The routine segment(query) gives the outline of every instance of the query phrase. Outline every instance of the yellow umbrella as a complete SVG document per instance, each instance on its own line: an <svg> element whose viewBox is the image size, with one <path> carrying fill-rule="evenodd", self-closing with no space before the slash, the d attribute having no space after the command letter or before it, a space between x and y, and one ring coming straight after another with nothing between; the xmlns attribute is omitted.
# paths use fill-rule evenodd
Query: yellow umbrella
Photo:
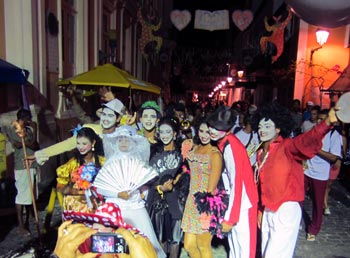
<svg viewBox="0 0 350 258"><path fill-rule="evenodd" d="M82 73L70 78L62 80L58 82L58 86L71 85L69 84L80 85L107 86L127 88L134 90L140 90L149 92L157 94L160 94L161 88L151 83L140 80L123 70L118 68L111 64L106 64L101 66L98 66L89 71Z"/></svg>

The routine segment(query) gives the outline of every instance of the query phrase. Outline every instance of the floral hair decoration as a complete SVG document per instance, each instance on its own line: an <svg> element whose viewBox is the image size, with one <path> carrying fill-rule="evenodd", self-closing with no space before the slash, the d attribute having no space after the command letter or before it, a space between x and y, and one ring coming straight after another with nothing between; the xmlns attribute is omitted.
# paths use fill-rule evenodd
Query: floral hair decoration
<svg viewBox="0 0 350 258"><path fill-rule="evenodd" d="M79 130L80 132L80 129L84 128L79 124L78 123L77 127L71 130L74 136L77 136L78 132Z"/></svg>

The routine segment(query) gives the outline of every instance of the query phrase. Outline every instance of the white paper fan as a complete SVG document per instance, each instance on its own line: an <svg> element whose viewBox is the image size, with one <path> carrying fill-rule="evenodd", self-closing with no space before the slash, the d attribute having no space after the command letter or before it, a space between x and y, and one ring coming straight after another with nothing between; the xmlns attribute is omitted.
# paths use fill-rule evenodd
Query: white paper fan
<svg viewBox="0 0 350 258"><path fill-rule="evenodd" d="M93 185L97 188L97 192L102 195L106 197L116 198L119 192L126 191L131 192L137 189L158 175L155 169L147 165L142 161L138 159L134 158L120 158L110 160L100 169L94 181Z"/></svg>

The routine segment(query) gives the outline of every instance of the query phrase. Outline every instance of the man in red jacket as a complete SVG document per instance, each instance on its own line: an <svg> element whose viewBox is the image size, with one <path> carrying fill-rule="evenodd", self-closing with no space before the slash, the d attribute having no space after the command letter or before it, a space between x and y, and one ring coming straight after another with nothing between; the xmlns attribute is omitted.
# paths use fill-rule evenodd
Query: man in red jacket
<svg viewBox="0 0 350 258"><path fill-rule="evenodd" d="M223 154L225 165L225 169L223 176L225 187L229 195L229 206L225 214L222 224L222 232L229 232L228 236L228 240L230 247L230 258L255 258L256 248L257 220L257 206L258 198L257 189L254 181L252 168L245 147L240 141L231 131L236 119L233 115L231 110L227 107L220 107L208 118L209 130L211 140L218 142L218 147Z"/></svg>
<svg viewBox="0 0 350 258"><path fill-rule="evenodd" d="M324 121L309 131L294 138L288 138L293 128L293 120L288 110L274 101L272 104L264 105L259 111L254 118L256 124L258 124L258 131L260 139L263 142L262 147L257 154L257 163L255 167L255 177L258 181L259 187L261 211L263 212L261 225L262 241L261 245L262 255L265 258L289 258L293 257L301 219L301 208L299 202L304 201L304 173L302 165L303 160L312 158L322 147L322 139L330 128L331 124L337 120L333 108L329 113L329 117Z"/></svg>

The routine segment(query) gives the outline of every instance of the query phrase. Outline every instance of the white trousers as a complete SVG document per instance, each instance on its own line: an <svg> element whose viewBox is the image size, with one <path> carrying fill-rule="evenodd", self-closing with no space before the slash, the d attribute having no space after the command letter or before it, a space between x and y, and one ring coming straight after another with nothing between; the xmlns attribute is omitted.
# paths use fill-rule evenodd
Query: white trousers
<svg viewBox="0 0 350 258"><path fill-rule="evenodd" d="M250 236L249 223L249 219L248 215L249 209L246 210L242 211L241 210L239 221L232 229L229 233L228 236L228 241L230 249L229 254L229 258L249 258L250 252Z"/></svg>
<svg viewBox="0 0 350 258"><path fill-rule="evenodd" d="M301 208L298 202L284 202L275 213L271 210L265 209L263 215L261 231L262 235L262 241L261 245L262 255L265 258L292 258L297 240L302 213Z"/></svg>
<svg viewBox="0 0 350 258"><path fill-rule="evenodd" d="M138 229L144 234L146 235L154 247L156 251L157 255L158 258L165 258L166 256L156 236L150 219L145 207L141 207L143 208L133 209L121 209L121 213L123 218L125 222L133 226Z"/></svg>
<svg viewBox="0 0 350 258"><path fill-rule="evenodd" d="M17 193L15 201L16 204L25 205L30 205L33 203L32 200L31 190L29 184L28 174L27 169L22 169L20 170L15 170L15 186L17 190ZM36 169L34 168L30 168L30 174L32 186L33 191L35 189L37 190L37 185L34 185L35 181L34 182L34 177L36 174ZM34 194L38 192L33 192L35 193Z"/></svg>

